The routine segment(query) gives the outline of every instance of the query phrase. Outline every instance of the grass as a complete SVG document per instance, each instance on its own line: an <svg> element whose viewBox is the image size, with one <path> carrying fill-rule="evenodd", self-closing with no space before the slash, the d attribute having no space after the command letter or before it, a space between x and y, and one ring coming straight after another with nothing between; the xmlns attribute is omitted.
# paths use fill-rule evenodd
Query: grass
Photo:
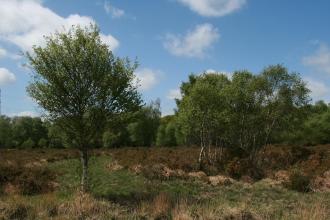
<svg viewBox="0 0 330 220"><path fill-rule="evenodd" d="M227 186L212 186L200 180L173 178L165 180L148 178L140 174L134 174L126 168L115 170L109 169L109 165L115 162L110 153L102 154L95 154L90 158L89 169L90 194L80 195L78 191L80 184L80 160L75 156L67 157L52 151L51 154L56 156L55 161L50 155L38 152L50 161L41 165L55 173L58 186L55 191L28 196L19 194L9 195L0 195L0 219L128 219L281 219L285 220L294 219L326 220L330 213L330 193L322 192L315 192L303 193L291 190L279 185L274 185L264 180L251 184L236 182ZM26 155L24 160L28 163L30 159ZM30 152L31 157L34 161L36 156ZM154 163L154 159L148 159Z"/></svg>
<svg viewBox="0 0 330 220"><path fill-rule="evenodd" d="M95 196L100 197L108 198L117 197L128 197L136 193L142 193L145 189L145 185L144 180L141 176L136 176L132 174L126 170L120 170L112 172L106 170L106 165L111 162L111 158L108 156L101 156L99 157L94 157L90 158L89 167L89 182L91 191ZM58 178L60 186L59 193L63 195L71 195L75 193L80 186L80 176L81 170L80 161L77 159L70 159L68 160L60 161L50 164L49 167L50 169L59 173Z"/></svg>

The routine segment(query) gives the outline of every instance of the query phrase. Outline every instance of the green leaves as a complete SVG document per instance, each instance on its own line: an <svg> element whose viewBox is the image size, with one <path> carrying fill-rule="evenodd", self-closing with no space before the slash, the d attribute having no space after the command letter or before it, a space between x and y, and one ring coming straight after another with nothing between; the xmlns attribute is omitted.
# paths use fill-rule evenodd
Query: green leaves
<svg viewBox="0 0 330 220"><path fill-rule="evenodd" d="M297 118L304 108L309 102L309 91L306 86L297 73L288 73L287 69L280 65L266 67L260 75L255 75L247 71L238 71L234 73L231 79L222 74L203 74L199 76L190 76L189 82L183 83L181 89L183 97L178 104L178 118L186 136L189 137L200 136L199 141L203 144L207 138L208 144L214 145L219 141L226 147L233 149L241 149L247 154L255 153L255 151L271 141L272 136L275 132L294 125L293 120Z"/></svg>
<svg viewBox="0 0 330 220"><path fill-rule="evenodd" d="M56 33L46 38L46 47L34 47L34 54L26 53L30 66L34 69L33 80L27 88L29 94L41 107L45 109L51 119L56 120L65 132L70 138L74 138L77 145L89 145L92 139L101 132L107 121L112 115L123 112L134 111L140 107L141 99L136 87L133 83L136 64L132 65L128 59L116 58L105 44L101 42L98 27L93 24L86 28L82 28L78 26L74 26L66 33Z"/></svg>

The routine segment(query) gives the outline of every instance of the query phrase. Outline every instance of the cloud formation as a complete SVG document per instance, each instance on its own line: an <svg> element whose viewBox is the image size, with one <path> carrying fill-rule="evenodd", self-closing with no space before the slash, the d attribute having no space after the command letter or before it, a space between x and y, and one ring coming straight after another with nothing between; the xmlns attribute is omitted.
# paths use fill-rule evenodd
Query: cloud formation
<svg viewBox="0 0 330 220"><path fill-rule="evenodd" d="M139 89L143 91L145 91L149 90L159 83L159 80L161 76L161 72L157 70L153 70L148 68L142 68L144 69L137 70L135 73L137 79L136 83L139 85Z"/></svg>
<svg viewBox="0 0 330 220"><path fill-rule="evenodd" d="M193 11L197 13L202 16L211 17L218 17L227 15L234 12L238 10L244 6L246 2L246 0L176 0L179 2L188 7Z"/></svg>
<svg viewBox="0 0 330 220"><path fill-rule="evenodd" d="M164 48L172 54L176 56L192 57L201 58L205 57L206 53L208 49L212 48L213 44L220 38L219 30L211 24L205 23L206 24L197 25L194 29L187 32L185 36L171 34L167 34L164 43Z"/></svg>
<svg viewBox="0 0 330 220"><path fill-rule="evenodd" d="M226 76L230 79L231 79L233 75L233 73L231 72L223 71L219 71L212 69L208 69L204 72L208 73L221 74L227 75Z"/></svg>
<svg viewBox="0 0 330 220"><path fill-rule="evenodd" d="M323 82L314 80L315 79L308 78L304 78L304 79L307 84L307 88L311 90L311 96L314 101L323 100L325 100L329 97L327 97L330 91L328 87Z"/></svg>
<svg viewBox="0 0 330 220"><path fill-rule="evenodd" d="M119 18L125 15L125 11L116 7L112 5L107 1L105 1L103 6L105 11L106 11L106 13L111 15L113 19L114 18Z"/></svg>
<svg viewBox="0 0 330 220"><path fill-rule="evenodd" d="M167 97L169 99L173 100L177 99L181 99L182 98L181 94L180 89L171 89L168 94Z"/></svg>
<svg viewBox="0 0 330 220"><path fill-rule="evenodd" d="M0 49L0 58L2 58L6 56L7 55L7 51L5 49L1 48Z"/></svg>
<svg viewBox="0 0 330 220"><path fill-rule="evenodd" d="M321 44L317 50L313 55L309 56L303 58L303 64L307 66L309 66L322 73L325 73L330 75L330 50L327 45L323 44Z"/></svg>
<svg viewBox="0 0 330 220"><path fill-rule="evenodd" d="M0 68L0 86L5 85L12 83L16 81L16 78L14 74L7 69L5 68Z"/></svg>
<svg viewBox="0 0 330 220"><path fill-rule="evenodd" d="M37 0L1 0L0 9L1 18L0 21L0 40L12 43L24 51L30 51L33 45L44 45L44 36L54 32L55 30L61 31L65 29L68 29L73 25L85 26L96 23L93 18L76 14L72 14L67 17L62 17L57 14L48 8L43 6L41 1ZM110 49L115 50L119 45L119 41L111 35L101 34L101 39L108 45Z"/></svg>
<svg viewBox="0 0 330 220"><path fill-rule="evenodd" d="M41 116L37 113L33 111L21 111L23 112L13 113L9 114L10 117L16 117L14 116L21 117L37 117Z"/></svg>

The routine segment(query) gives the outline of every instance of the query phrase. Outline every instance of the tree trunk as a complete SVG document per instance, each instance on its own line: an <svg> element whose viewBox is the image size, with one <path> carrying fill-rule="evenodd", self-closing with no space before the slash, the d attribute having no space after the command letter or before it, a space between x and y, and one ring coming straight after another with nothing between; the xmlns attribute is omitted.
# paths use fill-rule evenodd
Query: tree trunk
<svg viewBox="0 0 330 220"><path fill-rule="evenodd" d="M205 148L204 141L204 128L202 123L202 130L200 132L200 146L201 148L198 161L199 163L199 167L200 171L202 169L203 157L204 152Z"/></svg>
<svg viewBox="0 0 330 220"><path fill-rule="evenodd" d="M199 161L198 159L199 165L199 169L201 170L203 166L203 156L205 148L204 146L201 146L201 148L199 156Z"/></svg>
<svg viewBox="0 0 330 220"><path fill-rule="evenodd" d="M84 148L80 150L81 158L82 171L81 180L81 188L82 192L87 192L88 190L88 153L87 148Z"/></svg>

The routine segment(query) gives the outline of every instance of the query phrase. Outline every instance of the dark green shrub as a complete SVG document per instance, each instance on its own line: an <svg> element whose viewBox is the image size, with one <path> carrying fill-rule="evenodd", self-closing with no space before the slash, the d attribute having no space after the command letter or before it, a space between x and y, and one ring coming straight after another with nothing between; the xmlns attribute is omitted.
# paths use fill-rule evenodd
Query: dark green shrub
<svg viewBox="0 0 330 220"><path fill-rule="evenodd" d="M300 192L308 192L312 189L310 187L311 181L311 177L303 174L300 172L293 172L290 176L289 182L287 185L288 188L292 190L294 190Z"/></svg>
<svg viewBox="0 0 330 220"><path fill-rule="evenodd" d="M242 170L242 165L239 159L240 158L235 157L233 160L229 161L230 162L226 165L225 170L228 175L232 177L237 179L239 178L243 175Z"/></svg>
<svg viewBox="0 0 330 220"><path fill-rule="evenodd" d="M30 138L28 139L22 143L21 148L26 149L30 149L36 147L36 145L34 141Z"/></svg>
<svg viewBox="0 0 330 220"><path fill-rule="evenodd" d="M118 144L120 143L120 136L119 134L115 134L109 131L105 131L107 132L104 132L102 137L103 147L108 148L114 147L119 145Z"/></svg>
<svg viewBox="0 0 330 220"><path fill-rule="evenodd" d="M51 185L49 183L55 179L55 174L48 169L47 168L35 167L37 168L26 169L18 176L16 177L15 181L21 191L22 194L27 195L33 195L41 193L45 193L53 190Z"/></svg>
<svg viewBox="0 0 330 220"><path fill-rule="evenodd" d="M41 138L38 142L38 147L43 148L49 147L48 146L48 142L45 138Z"/></svg>

